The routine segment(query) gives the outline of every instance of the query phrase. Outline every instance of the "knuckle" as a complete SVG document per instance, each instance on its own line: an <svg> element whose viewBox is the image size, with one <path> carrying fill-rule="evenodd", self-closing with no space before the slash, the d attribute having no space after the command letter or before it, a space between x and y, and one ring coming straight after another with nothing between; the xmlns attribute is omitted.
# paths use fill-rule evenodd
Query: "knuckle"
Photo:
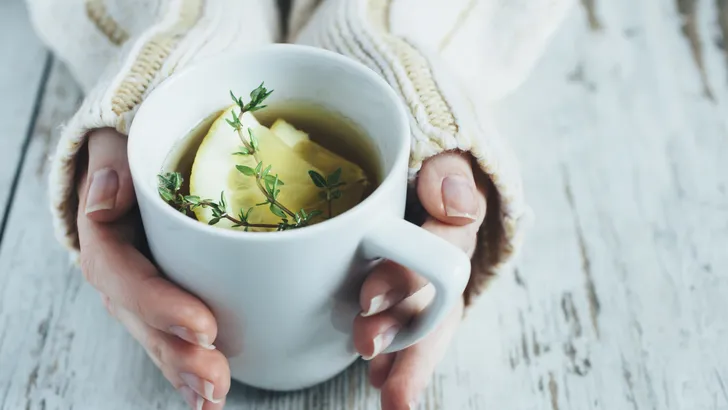
<svg viewBox="0 0 728 410"><path fill-rule="evenodd" d="M166 341L162 338L158 336L149 336L146 340L146 349L150 357L159 368L166 367L170 362L170 356L168 347Z"/></svg>
<svg viewBox="0 0 728 410"><path fill-rule="evenodd" d="M128 304L131 308L131 311L143 322L147 324L151 325L150 320L151 316L151 310L142 300L142 298L137 297L133 297L129 299Z"/></svg>
<svg viewBox="0 0 728 410"><path fill-rule="evenodd" d="M152 276L145 276L138 285L139 292L134 295L130 295L129 304L134 313L144 322L151 325L152 320L156 313L155 311L157 307L155 301L160 300L155 284Z"/></svg>

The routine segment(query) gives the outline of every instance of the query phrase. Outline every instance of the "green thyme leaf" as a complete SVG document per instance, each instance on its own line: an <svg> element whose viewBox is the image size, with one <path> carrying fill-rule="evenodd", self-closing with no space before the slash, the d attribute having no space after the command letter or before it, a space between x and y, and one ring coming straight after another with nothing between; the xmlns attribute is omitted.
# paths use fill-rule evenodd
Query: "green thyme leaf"
<svg viewBox="0 0 728 410"><path fill-rule="evenodd" d="M234 110L231 113L233 118L232 120L226 119L226 121L233 129L238 130L242 127L242 125L239 118Z"/></svg>
<svg viewBox="0 0 728 410"><path fill-rule="evenodd" d="M254 106L248 109L249 112L254 112L263 109L267 107L267 105L263 105L259 106Z"/></svg>
<svg viewBox="0 0 728 410"><path fill-rule="evenodd" d="M260 86L259 86L250 93L251 101L244 106L244 111L248 111L253 112L264 108L267 106L262 104L265 99L274 91L272 90L268 91L265 87L263 82Z"/></svg>
<svg viewBox="0 0 728 410"><path fill-rule="evenodd" d="M338 168L338 169L334 171L331 175L328 176L327 180L327 184L328 186L332 186L338 184L342 173L342 168Z"/></svg>
<svg viewBox="0 0 728 410"><path fill-rule="evenodd" d="M163 200L167 202L172 202L175 198L174 194L173 194L167 189L163 187L159 187L159 193Z"/></svg>
<svg viewBox="0 0 728 410"><path fill-rule="evenodd" d="M315 185L320 188L325 188L327 184L325 179L322 175L317 172L313 170L309 170L308 172L310 177Z"/></svg>
<svg viewBox="0 0 728 410"><path fill-rule="evenodd" d="M238 155L245 156L250 155L250 151L245 147L240 147L240 151L233 153L233 155Z"/></svg>
<svg viewBox="0 0 728 410"><path fill-rule="evenodd" d="M267 182L274 183L278 177L277 173L276 175L270 175L270 174L265 177L265 181ZM283 181L279 179L277 180L277 185L285 185Z"/></svg>
<svg viewBox="0 0 728 410"><path fill-rule="evenodd" d="M240 100L235 95L231 89L230 91L230 95L232 99L237 105L241 105Z"/></svg>
<svg viewBox="0 0 728 410"><path fill-rule="evenodd" d="M174 173L169 174L173 192L177 192L181 189L184 179L181 174L177 172L172 172Z"/></svg>
<svg viewBox="0 0 728 410"><path fill-rule="evenodd" d="M260 97L261 95L266 93L265 92L264 83L261 83L257 88L252 91L251 90L250 96L252 101L257 101Z"/></svg>
<svg viewBox="0 0 728 410"><path fill-rule="evenodd" d="M277 173L272 184L272 191L276 192L280 190L277 189L280 184L282 184L282 182L278 180L278 176ZM277 192L276 195L277 197Z"/></svg>
<svg viewBox="0 0 728 410"><path fill-rule="evenodd" d="M259 146L258 145L258 140L255 136L251 128L248 128L248 132L250 137L251 145L255 151L257 151Z"/></svg>
<svg viewBox="0 0 728 410"><path fill-rule="evenodd" d="M182 185L184 180L180 173L173 172L171 173L166 173L158 176L158 191L160 195L165 201L170 202L176 201L176 196Z"/></svg>
<svg viewBox="0 0 728 410"><path fill-rule="evenodd" d="M190 202L188 203L194 204L196 205L200 203L200 197L198 196L194 196L190 195L184 197L185 201Z"/></svg>
<svg viewBox="0 0 728 410"><path fill-rule="evenodd" d="M277 216L282 218L286 216L285 215L283 211L276 205L271 203L269 208L272 213Z"/></svg>
<svg viewBox="0 0 728 410"><path fill-rule="evenodd" d="M273 183L272 183L267 180L264 181L265 189L267 194L272 196L274 189Z"/></svg>
<svg viewBox="0 0 728 410"><path fill-rule="evenodd" d="M252 168L247 166L241 165L236 165L236 169L243 174L247 176L254 176L256 175L256 171Z"/></svg>

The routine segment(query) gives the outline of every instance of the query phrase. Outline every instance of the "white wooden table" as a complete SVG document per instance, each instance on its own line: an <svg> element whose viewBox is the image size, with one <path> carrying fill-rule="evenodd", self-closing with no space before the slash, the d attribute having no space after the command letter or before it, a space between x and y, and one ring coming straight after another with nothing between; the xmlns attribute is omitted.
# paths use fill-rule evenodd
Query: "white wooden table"
<svg viewBox="0 0 728 410"><path fill-rule="evenodd" d="M574 11L529 82L497 110L500 124L522 160L528 195L537 217L514 274L502 276L481 299L459 332L422 403L422 409L689 409L728 409L728 50L728 0L581 0L585 6ZM0 301L0 410L75 409L88 410L185 409L182 401L123 329L107 315L99 300L52 237L46 194L46 164L60 123L70 115L81 97L67 70L44 49L31 30L20 0L0 0ZM357 365L335 380L306 391L285 395L262 393L236 384L228 400L230 409L377 409L378 393L368 386L364 366Z"/></svg>

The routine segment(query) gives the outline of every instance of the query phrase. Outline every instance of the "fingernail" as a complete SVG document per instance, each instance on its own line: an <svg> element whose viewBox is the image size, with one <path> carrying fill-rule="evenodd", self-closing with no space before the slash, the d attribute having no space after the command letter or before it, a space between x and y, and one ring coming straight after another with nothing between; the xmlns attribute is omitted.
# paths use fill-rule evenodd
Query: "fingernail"
<svg viewBox="0 0 728 410"><path fill-rule="evenodd" d="M369 307L367 311L360 314L365 317L373 315L380 312L388 307L384 305L388 302L385 300L385 295L377 295L371 299Z"/></svg>
<svg viewBox="0 0 728 410"><path fill-rule="evenodd" d="M363 356L362 358L367 361L372 359L377 356L386 348L391 344L399 330L400 330L398 326L393 326L388 329L382 333L376 336L373 340L373 346L374 344L373 353L369 356Z"/></svg>
<svg viewBox="0 0 728 410"><path fill-rule="evenodd" d="M201 378L193 374L189 373L180 373L180 378L191 388L196 392L196 394L201 396L208 401L215 403L220 403L222 400L222 398L218 399L214 399L213 392L214 394L214 384L207 380Z"/></svg>
<svg viewBox="0 0 728 410"><path fill-rule="evenodd" d="M361 316L366 317L374 315L383 311L389 308L395 303L397 299L396 297L397 295L392 292L388 292L388 293L375 296L370 301L369 307L367 311L361 313Z"/></svg>
<svg viewBox="0 0 728 410"><path fill-rule="evenodd" d="M204 403L204 399L196 393L188 386L183 386L178 389L178 391L191 408L195 410L202 410Z"/></svg>
<svg viewBox="0 0 728 410"><path fill-rule="evenodd" d="M475 193L475 189L472 180L460 175L451 175L444 179L442 185L442 193L445 210L446 215L450 217L460 217L475 220L477 212L478 205Z"/></svg>
<svg viewBox="0 0 728 410"><path fill-rule="evenodd" d="M88 191L85 212L87 214L102 210L110 210L114 208L119 185L118 175L115 170L108 168L98 170L92 174L90 185Z"/></svg>
<svg viewBox="0 0 728 410"><path fill-rule="evenodd" d="M193 332L186 328L181 326L172 326L169 328L169 332L184 340L188 342L209 350L214 350L215 346L210 343L210 339L207 334L197 333Z"/></svg>

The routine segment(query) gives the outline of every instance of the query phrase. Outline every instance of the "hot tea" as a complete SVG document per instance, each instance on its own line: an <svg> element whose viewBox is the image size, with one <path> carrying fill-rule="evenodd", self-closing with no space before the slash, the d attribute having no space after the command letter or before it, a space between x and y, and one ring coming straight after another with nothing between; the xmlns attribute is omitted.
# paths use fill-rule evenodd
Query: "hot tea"
<svg viewBox="0 0 728 410"><path fill-rule="evenodd" d="M260 104L271 93L262 85L250 94L250 102L245 103L233 94L233 105L204 119L178 142L167 158L160 180L159 192L163 199L182 212L202 222L226 228L260 232L287 230L316 224L346 212L365 199L379 184L381 173L377 151L359 126L332 110L304 101L286 101L267 106Z"/></svg>

